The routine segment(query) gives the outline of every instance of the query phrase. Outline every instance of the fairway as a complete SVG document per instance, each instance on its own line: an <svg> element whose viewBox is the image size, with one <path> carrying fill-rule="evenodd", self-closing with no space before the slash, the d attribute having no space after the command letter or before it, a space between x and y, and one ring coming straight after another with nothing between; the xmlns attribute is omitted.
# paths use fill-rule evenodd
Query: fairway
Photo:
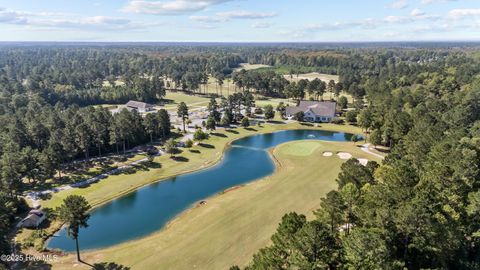
<svg viewBox="0 0 480 270"><path fill-rule="evenodd" d="M166 91L166 95L165 95L164 99L173 101L174 102L165 104L166 109L170 108L174 108L176 109L178 104L181 102L185 102L188 106L196 106L207 105L209 101L209 98L191 94L191 95L185 93L181 91Z"/></svg>
<svg viewBox="0 0 480 270"><path fill-rule="evenodd" d="M285 213L293 211L306 214L310 219L313 215L312 211L318 208L321 197L337 186L335 180L344 161L335 156L329 157L322 157L323 151L342 151L351 153L354 157L372 159L372 157L349 142L303 141L296 141L280 145L271 151L278 166L276 173L263 179L230 191L208 198L206 204L191 209L178 216L164 229L144 238L104 249L83 253L82 257L87 263L114 262L137 269L226 269L233 264L246 265L255 251L269 244L270 238L281 218ZM73 255L61 258L59 262L54 265L55 269L71 269L74 260ZM83 270L84 265L75 265ZM313 150L308 154L307 147ZM294 149L305 149L300 151Z"/></svg>

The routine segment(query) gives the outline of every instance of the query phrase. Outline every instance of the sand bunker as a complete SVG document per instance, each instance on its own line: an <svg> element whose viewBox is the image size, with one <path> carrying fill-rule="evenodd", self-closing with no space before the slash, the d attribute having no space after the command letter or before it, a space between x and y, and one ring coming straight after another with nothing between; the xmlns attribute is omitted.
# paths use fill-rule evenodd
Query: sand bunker
<svg viewBox="0 0 480 270"><path fill-rule="evenodd" d="M360 158L357 159L361 165L366 166L368 162L368 159Z"/></svg>
<svg viewBox="0 0 480 270"><path fill-rule="evenodd" d="M351 158L353 156L349 153L343 152L338 152L337 155L338 155L340 159L346 160Z"/></svg>
<svg viewBox="0 0 480 270"><path fill-rule="evenodd" d="M323 152L323 156L326 157L330 157L334 154L331 152Z"/></svg>

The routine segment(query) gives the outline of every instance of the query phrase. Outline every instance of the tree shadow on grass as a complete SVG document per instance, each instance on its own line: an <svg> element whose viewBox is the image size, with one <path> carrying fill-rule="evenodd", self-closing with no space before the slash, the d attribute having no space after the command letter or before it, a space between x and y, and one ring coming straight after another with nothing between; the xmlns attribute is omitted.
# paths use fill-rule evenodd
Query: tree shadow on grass
<svg viewBox="0 0 480 270"><path fill-rule="evenodd" d="M300 122L301 125L303 126L307 126L312 127L313 125L314 124L304 122Z"/></svg>
<svg viewBox="0 0 480 270"><path fill-rule="evenodd" d="M214 145L203 143L199 143L198 145L205 148L213 149L216 147Z"/></svg>
<svg viewBox="0 0 480 270"><path fill-rule="evenodd" d="M226 129L227 132L235 134L239 134L239 132L235 130L230 129Z"/></svg>
<svg viewBox="0 0 480 270"><path fill-rule="evenodd" d="M258 131L256 129L248 127L245 127L245 130L252 131Z"/></svg>
<svg viewBox="0 0 480 270"><path fill-rule="evenodd" d="M189 152L198 154L202 153L198 150L194 149L190 149Z"/></svg>
<svg viewBox="0 0 480 270"><path fill-rule="evenodd" d="M162 168L162 165L158 162L153 161L153 162L148 161L144 163L146 167L147 166L149 168L153 169L157 169Z"/></svg>
<svg viewBox="0 0 480 270"><path fill-rule="evenodd" d="M267 121L267 123L274 124L285 124L285 122L283 121L274 120L271 120Z"/></svg>
<svg viewBox="0 0 480 270"><path fill-rule="evenodd" d="M180 156L175 156L171 157L172 159L178 162L188 162L189 160L188 158Z"/></svg>
<svg viewBox="0 0 480 270"><path fill-rule="evenodd" d="M131 268L129 267L123 266L123 265L112 262L104 262L100 263L95 263L92 267L93 270L128 270Z"/></svg>
<svg viewBox="0 0 480 270"><path fill-rule="evenodd" d="M210 133L210 135L220 137L226 138L228 136L226 134L220 133L212 133L214 132Z"/></svg>

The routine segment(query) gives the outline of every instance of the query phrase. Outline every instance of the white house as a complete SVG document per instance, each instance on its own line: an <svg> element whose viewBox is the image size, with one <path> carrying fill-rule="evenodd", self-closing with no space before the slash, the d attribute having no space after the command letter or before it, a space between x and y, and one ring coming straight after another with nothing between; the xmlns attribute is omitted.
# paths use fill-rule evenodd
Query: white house
<svg viewBox="0 0 480 270"><path fill-rule="evenodd" d="M310 122L329 122L335 117L336 111L336 102L305 101L301 101L297 106L290 106L286 107L285 113L287 118L293 117L297 113L301 111L304 113L304 120Z"/></svg>

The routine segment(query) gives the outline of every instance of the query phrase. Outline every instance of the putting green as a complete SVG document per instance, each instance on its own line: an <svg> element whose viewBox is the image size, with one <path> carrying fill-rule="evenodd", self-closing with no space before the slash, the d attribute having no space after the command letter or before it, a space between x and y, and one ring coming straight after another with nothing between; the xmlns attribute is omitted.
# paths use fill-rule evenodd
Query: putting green
<svg viewBox="0 0 480 270"><path fill-rule="evenodd" d="M289 144L287 144L280 148L281 150L281 154L287 155L300 156L308 156L310 155L317 149L321 146L321 143L317 141L300 141L302 142L297 142Z"/></svg>

